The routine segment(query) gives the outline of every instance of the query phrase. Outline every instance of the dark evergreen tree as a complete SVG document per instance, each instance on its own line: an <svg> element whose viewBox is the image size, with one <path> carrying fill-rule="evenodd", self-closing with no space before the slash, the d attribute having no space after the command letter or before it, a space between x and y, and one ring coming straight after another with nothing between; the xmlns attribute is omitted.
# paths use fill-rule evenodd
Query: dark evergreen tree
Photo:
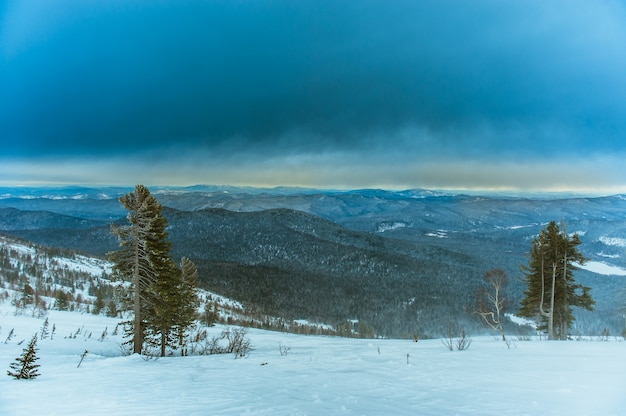
<svg viewBox="0 0 626 416"><path fill-rule="evenodd" d="M16 361L10 365L11 370L7 372L8 375L17 379L33 379L40 375L38 372L39 365L35 363L39 358L36 354L38 350L36 347L37 337L37 332L31 340L28 345L23 351L23 353L20 357L16 358Z"/></svg>
<svg viewBox="0 0 626 416"><path fill-rule="evenodd" d="M130 323L133 340L133 352L141 354L144 341L146 326L146 318L153 313L155 302L155 294L153 288L159 273L164 273L170 266L169 254L170 244L167 240L167 221L162 215L162 206L144 185L137 185L134 191L119 198L120 202L129 212L127 216L129 224L122 226L112 226L112 233L118 237L121 249L110 254L109 258L114 264L113 270L115 278L119 278L130 283L129 289L134 317Z"/></svg>
<svg viewBox="0 0 626 416"><path fill-rule="evenodd" d="M109 317L116 317L118 312L117 306L114 300L110 300L108 306L107 305L106 315Z"/></svg>
<svg viewBox="0 0 626 416"><path fill-rule="evenodd" d="M210 327L214 326L219 319L219 312L216 303L206 300L204 307L203 320L204 324Z"/></svg>
<svg viewBox="0 0 626 416"><path fill-rule="evenodd" d="M96 299L93 304L93 308L92 313L96 315L100 314L100 313L105 306L105 302L102 296L102 291L98 289Z"/></svg>
<svg viewBox="0 0 626 416"><path fill-rule="evenodd" d="M146 317L147 340L152 344L159 346L161 356L165 356L167 346L175 347L175 336L173 329L176 323L176 317L180 295L178 291L181 279L181 272L171 260L168 256L161 263L155 276L155 280L151 288L152 294L152 302L150 306L149 312Z"/></svg>
<svg viewBox="0 0 626 416"><path fill-rule="evenodd" d="M527 286L518 315L539 320L539 328L547 331L549 339L566 339L568 330L574 320L572 308L574 306L592 310L595 303L590 294L590 288L576 283L573 274L578 269L574 264L583 264L586 260L577 247L582 243L577 233L571 237L553 221L532 240L528 265L522 266Z"/></svg>
<svg viewBox="0 0 626 416"><path fill-rule="evenodd" d="M198 274L196 265L190 259L183 257L180 264L181 278L178 291L180 298L178 304L176 322L176 329L178 334L179 346L183 347L184 338L186 331L193 326L195 321L198 317L198 313L199 301L197 293L197 288Z"/></svg>
<svg viewBox="0 0 626 416"><path fill-rule="evenodd" d="M175 348L183 346L185 333L193 324L197 316L198 301L196 292L197 270L195 264L187 258L182 258L180 268L170 262L158 275L153 288L156 298L151 316L147 320L147 326L151 342L159 346L161 356L165 355L167 347Z"/></svg>
<svg viewBox="0 0 626 416"><path fill-rule="evenodd" d="M58 290L55 298L56 308L60 311L66 311L69 309L69 305L68 296L63 290Z"/></svg>
<svg viewBox="0 0 626 416"><path fill-rule="evenodd" d="M22 304L18 306L25 307L33 303L34 303L35 297L35 293L33 288L27 283L26 283L23 290L22 294L21 303Z"/></svg>
<svg viewBox="0 0 626 416"><path fill-rule="evenodd" d="M176 339L181 343L185 330L193 324L197 302L196 289L197 271L195 266L188 258L183 258L180 268L174 263L169 254L171 247L166 230L168 223L162 213L161 205L144 186L138 185L133 192L119 198L122 205L129 210L128 219L130 225L113 227L112 231L120 240L121 250L111 253L110 258L114 263L114 276L131 282L129 298L133 304L134 319L131 324L133 339L133 352L142 353L144 341L159 347L161 356L165 355L168 346L176 349Z"/></svg>

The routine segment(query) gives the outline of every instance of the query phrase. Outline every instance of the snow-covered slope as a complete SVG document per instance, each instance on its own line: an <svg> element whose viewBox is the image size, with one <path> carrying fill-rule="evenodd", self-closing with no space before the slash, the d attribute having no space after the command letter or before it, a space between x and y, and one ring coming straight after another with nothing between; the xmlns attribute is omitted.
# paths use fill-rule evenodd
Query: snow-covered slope
<svg viewBox="0 0 626 416"><path fill-rule="evenodd" d="M626 269L608 264L603 262L594 261L590 261L582 265L577 266L583 269L590 271L597 274L611 276L626 276Z"/></svg>
<svg viewBox="0 0 626 416"><path fill-rule="evenodd" d="M475 338L468 351L448 351L439 340L413 342L406 340L365 340L288 334L250 329L248 335L255 349L246 359L233 359L232 355L173 357L148 360L123 354L120 347L121 335L112 335L117 319L74 312L48 311L49 326L56 328L54 336L37 342L41 377L33 380L17 380L0 375L0 415L30 415L275 415L621 415L626 407L626 397L623 392L626 371L625 342L612 338L604 343L598 340L559 342L513 340L509 347L492 337ZM13 306L0 302L0 366L6 371L44 321L30 316L15 316ZM210 334L218 334L224 327L209 328ZM12 328L15 335L9 342L3 342ZM288 353L282 356L278 346L288 347ZM87 354L81 365L77 367L85 350Z"/></svg>

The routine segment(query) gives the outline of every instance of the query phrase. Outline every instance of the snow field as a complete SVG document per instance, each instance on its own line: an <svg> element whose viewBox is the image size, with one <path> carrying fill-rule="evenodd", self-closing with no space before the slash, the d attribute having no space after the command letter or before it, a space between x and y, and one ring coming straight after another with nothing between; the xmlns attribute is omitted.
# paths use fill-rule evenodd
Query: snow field
<svg viewBox="0 0 626 416"><path fill-rule="evenodd" d="M587 270L600 275L613 276L626 276L626 270L622 268L615 266L610 265L602 262L594 261L589 261L582 265L577 265L579 268Z"/></svg>
<svg viewBox="0 0 626 416"><path fill-rule="evenodd" d="M111 336L118 319L71 312L48 311L49 329L56 325L55 338L37 341L41 377L34 380L15 380L5 375L6 371L44 321L30 316L14 316L14 308L5 301L0 307L0 367L4 374L0 378L0 415L325 415L622 415L626 406L626 361L624 357L626 343L613 339L605 343L596 340L559 342L513 340L509 348L494 337L477 337L466 351L448 351L439 340L366 340L298 335L250 329L247 334L255 348L247 359L234 359L232 355L173 357L146 360L138 356L124 356L120 350L121 335ZM224 326L209 328L209 337L220 334ZM12 327L17 335L5 345L5 340ZM289 348L288 355L280 356L279 344ZM80 356L86 348L89 352L79 368ZM106 327L109 335L102 341L98 341ZM76 338L66 338L80 330Z"/></svg>

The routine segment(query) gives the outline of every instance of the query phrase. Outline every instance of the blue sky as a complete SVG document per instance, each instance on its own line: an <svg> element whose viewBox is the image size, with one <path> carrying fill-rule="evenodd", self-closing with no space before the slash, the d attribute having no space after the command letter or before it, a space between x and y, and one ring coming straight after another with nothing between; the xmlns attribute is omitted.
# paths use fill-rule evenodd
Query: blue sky
<svg viewBox="0 0 626 416"><path fill-rule="evenodd" d="M38 0L6 2L0 6L0 182L9 185L41 184L184 185L201 183L261 186L285 185L338 188L410 188L626 192L626 4L622 1L499 1L323 1L153 1Z"/></svg>

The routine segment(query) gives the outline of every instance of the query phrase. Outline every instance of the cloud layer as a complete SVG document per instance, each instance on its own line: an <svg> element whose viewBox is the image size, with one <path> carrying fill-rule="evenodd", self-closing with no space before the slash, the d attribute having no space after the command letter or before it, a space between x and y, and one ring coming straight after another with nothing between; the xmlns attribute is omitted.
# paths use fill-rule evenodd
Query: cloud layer
<svg viewBox="0 0 626 416"><path fill-rule="evenodd" d="M465 186L468 177L476 177L470 186L522 187L503 174L499 184L489 184L480 173L496 162L501 169L551 165L575 173L573 165L582 163L603 181L624 179L611 163L593 167L587 162L626 154L626 9L623 1L530 1L521 3L496 1L322 1L225 1L158 2L61 0L53 3L14 2L3 6L0 28L0 136L5 143L2 159L23 165L37 161L50 167L86 159L109 165L117 161L172 170L161 173L161 178L178 177L181 182L213 182L208 164L222 166L233 182L251 176L250 167L277 184L298 184L322 176L316 170L341 166L342 175L319 185L351 186L354 178L373 170L391 186ZM431 166L429 173L415 166Z"/></svg>

